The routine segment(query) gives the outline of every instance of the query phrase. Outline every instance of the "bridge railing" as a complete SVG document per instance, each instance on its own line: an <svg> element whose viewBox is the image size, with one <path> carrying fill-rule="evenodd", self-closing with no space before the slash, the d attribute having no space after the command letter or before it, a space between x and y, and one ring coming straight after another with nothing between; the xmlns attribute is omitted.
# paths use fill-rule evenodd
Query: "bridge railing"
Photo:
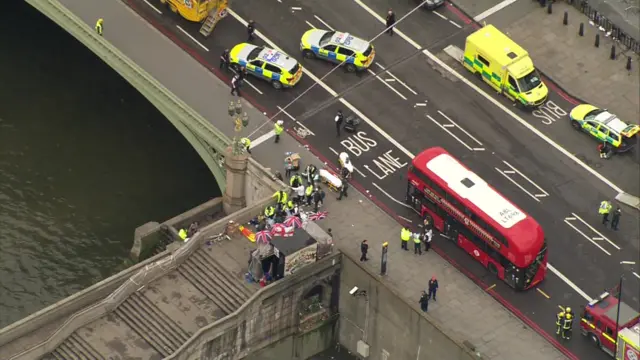
<svg viewBox="0 0 640 360"><path fill-rule="evenodd" d="M243 209L203 228L197 233L185 244L169 255L148 264L138 271L105 299L93 305L87 307L73 314L51 335L47 339L32 347L18 354L12 356L9 360L28 359L36 359L52 351L68 338L74 331L106 315L114 310L134 293L140 290L153 281L165 275L179 266L194 252L198 250L212 234L223 233L230 220L239 223L245 223L256 215L255 207ZM273 198L269 197L256 204L260 210L273 202Z"/></svg>

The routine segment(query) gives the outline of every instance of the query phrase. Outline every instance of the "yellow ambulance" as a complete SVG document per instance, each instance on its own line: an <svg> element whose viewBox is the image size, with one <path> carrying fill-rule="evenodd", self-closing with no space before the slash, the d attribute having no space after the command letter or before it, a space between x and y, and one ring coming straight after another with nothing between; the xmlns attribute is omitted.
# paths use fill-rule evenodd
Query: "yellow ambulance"
<svg viewBox="0 0 640 360"><path fill-rule="evenodd" d="M171 11L178 14L187 20L194 22L200 22L204 21L212 10L219 12L226 11L228 4L228 0L160 0L161 3L167 5Z"/></svg>
<svg viewBox="0 0 640 360"><path fill-rule="evenodd" d="M463 59L463 65L473 73L478 75L496 90L523 107L536 107L541 105L546 101L548 94L548 89L542 81L540 76L527 52L512 40L492 25L487 25L467 37L465 47Z"/></svg>

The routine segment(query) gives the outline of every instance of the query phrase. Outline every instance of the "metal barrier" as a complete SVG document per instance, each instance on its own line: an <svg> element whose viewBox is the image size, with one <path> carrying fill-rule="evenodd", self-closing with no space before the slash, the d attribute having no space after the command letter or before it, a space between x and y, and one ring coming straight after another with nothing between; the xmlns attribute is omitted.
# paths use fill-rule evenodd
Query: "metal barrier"
<svg viewBox="0 0 640 360"><path fill-rule="evenodd" d="M631 51L637 54L640 54L640 39L636 39L627 34L603 15L586 0L569 0L567 1L584 14L598 26L604 28L606 33L611 33L611 37L626 51ZM627 8L628 11L633 11L635 7L633 6Z"/></svg>

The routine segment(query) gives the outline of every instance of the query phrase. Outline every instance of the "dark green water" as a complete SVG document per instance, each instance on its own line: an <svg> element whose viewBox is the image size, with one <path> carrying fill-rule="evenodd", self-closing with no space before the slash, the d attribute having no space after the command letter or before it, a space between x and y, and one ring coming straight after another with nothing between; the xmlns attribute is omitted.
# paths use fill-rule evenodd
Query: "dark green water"
<svg viewBox="0 0 640 360"><path fill-rule="evenodd" d="M119 75L63 30L24 2L12 0L6 2L0 16L0 328L116 273L132 245L134 228L148 221L163 221L220 194L215 180L197 154L165 118Z"/></svg>

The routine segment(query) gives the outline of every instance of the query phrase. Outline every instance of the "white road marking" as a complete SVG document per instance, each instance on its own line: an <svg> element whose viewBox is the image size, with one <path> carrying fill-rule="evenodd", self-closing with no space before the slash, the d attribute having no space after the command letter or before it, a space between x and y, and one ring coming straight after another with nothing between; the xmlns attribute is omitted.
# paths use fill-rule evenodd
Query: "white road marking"
<svg viewBox="0 0 640 360"><path fill-rule="evenodd" d="M273 130L269 131L269 132L262 135L254 140L251 141L251 144L250 149L252 149L256 147L265 141L269 139L274 136L275 136L275 131Z"/></svg>
<svg viewBox="0 0 640 360"><path fill-rule="evenodd" d="M548 269L562 280L577 293L581 296L588 302L590 302L594 300L589 296L581 289L565 276L549 263L548 262L547 267Z"/></svg>
<svg viewBox="0 0 640 360"><path fill-rule="evenodd" d="M369 69L366 70L375 77L386 86L394 92L403 99L406 100L408 99L401 93L393 87L388 84L388 83L378 76L377 77L376 73Z"/></svg>
<svg viewBox="0 0 640 360"><path fill-rule="evenodd" d="M537 198L544 197L548 197L549 193L544 190L538 185L533 181L517 169L506 161L501 161L510 168L513 170L506 170L502 171L503 173L508 174L516 174L516 173L526 180L540 192L541 193L532 194Z"/></svg>
<svg viewBox="0 0 640 360"><path fill-rule="evenodd" d="M639 279L640 279L640 275L638 273L634 272L632 272L634 276L635 276Z"/></svg>
<svg viewBox="0 0 640 360"><path fill-rule="evenodd" d="M436 11L433 11L431 12L438 16L444 20L448 20L449 19L445 16Z"/></svg>
<svg viewBox="0 0 640 360"><path fill-rule="evenodd" d="M257 87L252 84L246 79L244 79L244 82L248 84L250 86L257 92L261 95L263 95L263 92L258 89ZM231 71L237 74L237 72L233 69L231 67Z"/></svg>
<svg viewBox="0 0 640 360"><path fill-rule="evenodd" d="M425 103L417 103L414 105L414 109L416 107L425 107L428 105Z"/></svg>
<svg viewBox="0 0 640 360"><path fill-rule="evenodd" d="M478 22L485 19L490 16L501 10L511 4L515 3L518 0L505 0L501 2L490 8L478 15L474 17L474 20Z"/></svg>
<svg viewBox="0 0 640 360"><path fill-rule="evenodd" d="M306 131L311 135L315 136L315 133L314 133L308 128L300 122L298 121L291 115L281 107L279 106L277 106L278 109L287 116L293 121L295 122Z"/></svg>
<svg viewBox="0 0 640 360"><path fill-rule="evenodd" d="M594 176L617 192L621 193L625 192L622 189L579 159L569 151L565 149L519 116L492 96L480 88L468 79L460 74L433 54L421 46L402 32L396 28L394 32L415 48L421 51L428 57L437 64L457 78L493 104L499 108L550 145ZM353 0L367 12L383 24L386 24L385 19L379 15L361 0Z"/></svg>
<svg viewBox="0 0 640 360"><path fill-rule="evenodd" d="M491 96L479 88L425 49L423 53L488 100L511 116L534 133L595 176L613 189L619 192L624 192L607 179L588 166L583 162L566 150L558 145L545 135L534 127L518 116ZM416 156L408 150L360 111L344 99L338 97L338 93L323 82L312 73L303 67L303 70L306 75L322 87L335 98L339 98L339 101L358 116L387 140L411 159ZM551 265L552 264L548 262L547 267L570 287L588 301L593 301L590 297L570 280ZM277 45L265 36L258 29L255 34L274 49L283 52ZM354 0L382 23L385 24L385 19L381 17L359 0ZM418 49L422 49L417 43L409 38L396 28L394 32ZM247 26L248 22L235 13L232 9L228 9L231 16L245 26ZM321 19L314 15L320 21Z"/></svg>
<svg viewBox="0 0 640 360"><path fill-rule="evenodd" d="M430 115L426 115L429 119L455 139L461 144L467 148L468 150L473 151L473 149L472 147L468 145L459 138L444 126L438 122L432 117Z"/></svg>
<svg viewBox="0 0 640 360"><path fill-rule="evenodd" d="M582 219L577 215L573 212L572 215L599 236L599 238L594 238L594 240L605 240L618 250L622 249L621 248L613 242L606 237L592 226Z"/></svg>
<svg viewBox="0 0 640 360"><path fill-rule="evenodd" d="M478 145L483 146L483 144L468 132L463 128L456 123L441 111L439 110L438 109L438 113L446 119L452 124L454 125L463 132L469 137L477 143Z"/></svg>
<svg viewBox="0 0 640 360"><path fill-rule="evenodd" d="M400 218L409 223L413 223L412 222L411 220L399 215L395 215L399 218Z"/></svg>
<svg viewBox="0 0 640 360"><path fill-rule="evenodd" d="M413 209L412 207L398 200L393 197L379 186L376 183L372 182L373 186L374 186L381 192L385 195L391 200L397 203L398 204L408 208Z"/></svg>
<svg viewBox="0 0 640 360"><path fill-rule="evenodd" d="M600 245L593 239L587 235L581 230L574 225L571 221L566 218L564 220L565 223L586 239L605 253L610 256L611 254L610 252L605 249Z"/></svg>
<svg viewBox="0 0 640 360"><path fill-rule="evenodd" d="M319 16L315 15L314 14L314 18L315 18L324 25L324 26L330 30L335 31L335 29L331 27L328 23L321 19Z"/></svg>
<svg viewBox="0 0 640 360"><path fill-rule="evenodd" d="M182 32L187 36L199 46L206 51L209 52L209 49L203 45L198 41L190 34L178 25L176 25L178 29Z"/></svg>
<svg viewBox="0 0 640 360"><path fill-rule="evenodd" d="M334 97L339 99L341 103L368 124L384 138L405 154L411 159L416 156L408 150L360 111L351 104L342 98L339 98L338 93L327 85L310 71L303 67L303 72L316 83L322 87L326 91ZM285 52L273 42L265 36L258 30L254 33L272 48L279 51ZM228 9L231 16L245 26L247 26L248 22L235 13L232 9Z"/></svg>
<svg viewBox="0 0 640 360"><path fill-rule="evenodd" d="M460 29L462 28L462 26L451 20L449 20L449 24L450 23Z"/></svg>
<svg viewBox="0 0 640 360"><path fill-rule="evenodd" d="M144 2L159 14L162 14L162 12L148 1L147 0L143 0Z"/></svg>
<svg viewBox="0 0 640 360"><path fill-rule="evenodd" d="M300 7L291 7L292 12L293 11L298 11L303 9Z"/></svg>
<svg viewBox="0 0 640 360"><path fill-rule="evenodd" d="M621 261L620 264L625 265L634 265L637 263L634 261Z"/></svg>
<svg viewBox="0 0 640 360"><path fill-rule="evenodd" d="M398 82L404 86L404 87L415 95L417 96L419 94L416 92L405 83L399 79L394 75L391 72L387 71L386 73ZM383 70L385 70L385 69L382 65L377 62L374 63Z"/></svg>
<svg viewBox="0 0 640 360"><path fill-rule="evenodd" d="M311 28L316 29L317 29L313 24L308 21L305 20L305 21Z"/></svg>
<svg viewBox="0 0 640 360"><path fill-rule="evenodd" d="M353 166L354 170L356 170L362 177L366 178L366 175L359 170L354 164ZM333 148L329 147L330 150L337 156L339 156L339 153L335 150Z"/></svg>
<svg viewBox="0 0 640 360"><path fill-rule="evenodd" d="M533 194L532 194L512 178L496 167L494 169L519 188L533 199L538 202L540 202L540 200Z"/></svg>

